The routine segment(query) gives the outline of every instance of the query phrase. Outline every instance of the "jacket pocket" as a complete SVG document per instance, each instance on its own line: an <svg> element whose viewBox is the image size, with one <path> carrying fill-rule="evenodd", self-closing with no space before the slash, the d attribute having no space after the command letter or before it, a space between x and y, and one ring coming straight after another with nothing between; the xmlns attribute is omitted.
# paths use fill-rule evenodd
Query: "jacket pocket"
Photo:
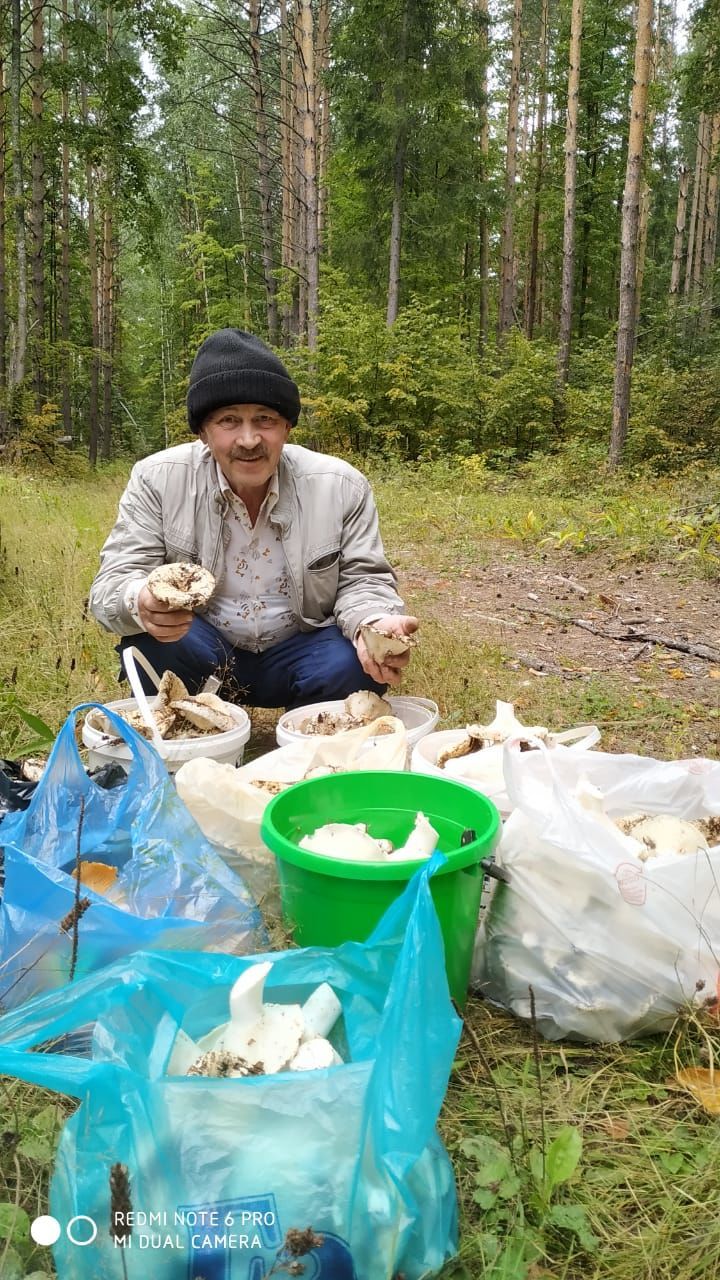
<svg viewBox="0 0 720 1280"><path fill-rule="evenodd" d="M316 621L325 621L333 616L339 581L340 552L338 548L318 557L307 565L304 570L303 593L303 613L308 619Z"/></svg>
<svg viewBox="0 0 720 1280"><path fill-rule="evenodd" d="M340 557L340 549L338 548L324 554L306 566L306 571L312 574L321 573L337 565Z"/></svg>
<svg viewBox="0 0 720 1280"><path fill-rule="evenodd" d="M179 561L194 563L198 562L198 551L197 546L187 532L165 530L164 535L166 562L171 563Z"/></svg>

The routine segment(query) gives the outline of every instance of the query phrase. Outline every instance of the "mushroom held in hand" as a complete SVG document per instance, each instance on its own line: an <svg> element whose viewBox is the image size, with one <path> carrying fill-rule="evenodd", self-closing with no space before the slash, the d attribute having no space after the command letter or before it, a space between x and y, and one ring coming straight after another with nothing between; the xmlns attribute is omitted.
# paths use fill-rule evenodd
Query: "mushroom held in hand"
<svg viewBox="0 0 720 1280"><path fill-rule="evenodd" d="M148 576L146 585L156 600L172 609L192 611L207 604L215 589L216 583L214 576L200 565L182 562L177 562L156 567Z"/></svg>
<svg viewBox="0 0 720 1280"><path fill-rule="evenodd" d="M384 665L388 658L399 655L418 645L419 639L416 634L402 635L389 634L370 624L365 624L359 630L369 656L380 666Z"/></svg>

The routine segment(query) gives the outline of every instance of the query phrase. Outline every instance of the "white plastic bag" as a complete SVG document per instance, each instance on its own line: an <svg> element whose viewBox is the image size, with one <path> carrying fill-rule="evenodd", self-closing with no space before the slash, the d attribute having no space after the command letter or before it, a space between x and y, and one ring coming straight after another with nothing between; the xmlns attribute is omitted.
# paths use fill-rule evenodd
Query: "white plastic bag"
<svg viewBox="0 0 720 1280"><path fill-rule="evenodd" d="M453 779L483 793L495 804L504 819L510 814L512 807L506 789L503 767L505 747L521 753L520 739L510 738L506 744L500 743L463 756L449 759L443 768L438 767L437 760L442 751L456 746L466 737L467 729L439 731L426 736L415 745L411 758L411 769L416 772ZM581 725L552 735L551 745L553 750L579 752L587 751L599 742L601 735L599 728L593 725Z"/></svg>
<svg viewBox="0 0 720 1280"><path fill-rule="evenodd" d="M641 861L629 853L620 831L616 834L577 801L574 791L583 775L604 794L607 813L613 818L635 812L666 813L689 819L720 814L720 762L705 760L662 762L643 757L595 752L551 754L543 750L518 756L506 751L505 776L514 811L505 825L495 859L509 874L509 883L499 885L484 921L474 977L484 995L524 1017L530 1016L529 985L533 987L539 1031L549 1039L569 1038L611 1042L670 1028L679 1008L715 996L720 962L720 846L702 853Z"/></svg>
<svg viewBox="0 0 720 1280"><path fill-rule="evenodd" d="M265 809L273 794L252 784L256 781L293 783L302 780L310 770L323 766L338 770L405 770L407 763L407 733L402 721L394 717L383 717L379 720L339 735L308 737L268 753L239 768L202 758L187 762L175 776L177 791L205 835L214 842L237 853L245 854L260 846L260 826ZM378 735L378 724L389 730Z"/></svg>

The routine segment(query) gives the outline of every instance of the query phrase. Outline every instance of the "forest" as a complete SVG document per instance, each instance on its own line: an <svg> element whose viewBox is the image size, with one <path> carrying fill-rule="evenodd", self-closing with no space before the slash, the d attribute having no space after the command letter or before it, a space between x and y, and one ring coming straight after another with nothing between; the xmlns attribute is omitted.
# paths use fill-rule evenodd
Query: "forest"
<svg viewBox="0 0 720 1280"><path fill-rule="evenodd" d="M186 436L184 398L193 351L208 332L228 324L255 331L277 347L302 386L305 408L296 439L332 451L417 462L454 454L500 468L542 452L567 451L578 463L640 465L673 473L681 462L717 457L720 384L717 248L720 136L720 0L700 0L691 8L647 0L267 0L238 5L226 0L55 0L3 0L0 27L0 442L3 460L50 467L144 454Z"/></svg>

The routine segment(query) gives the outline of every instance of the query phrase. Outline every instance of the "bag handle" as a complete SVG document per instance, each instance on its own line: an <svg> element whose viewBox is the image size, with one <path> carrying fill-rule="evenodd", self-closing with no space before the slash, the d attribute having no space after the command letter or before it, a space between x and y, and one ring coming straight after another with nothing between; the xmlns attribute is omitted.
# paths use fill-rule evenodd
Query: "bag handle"
<svg viewBox="0 0 720 1280"><path fill-rule="evenodd" d="M600 741L601 732L597 725L581 725L561 732L550 734L553 744L558 745L566 745L571 744L576 750L591 749Z"/></svg>
<svg viewBox="0 0 720 1280"><path fill-rule="evenodd" d="M96 710L102 712L118 736L124 740L130 751L134 766L143 774L149 790L164 781L166 776L165 766L154 749L131 726L109 707L98 701L88 701L77 705L71 710L59 732L51 751L42 779L36 788L26 813L29 819L38 813L45 803L52 801L52 794L58 783L73 784L82 795L94 794L94 785L88 777L78 750L75 729L77 716L83 711Z"/></svg>
<svg viewBox="0 0 720 1280"><path fill-rule="evenodd" d="M127 957L61 988L39 996L0 1017L0 1073L6 1073L43 1087L51 1087L73 1096L82 1097L87 1086L108 1069L108 1062L56 1052L37 1052L37 1046L60 1038L75 1031L111 1008L125 1001L129 993L138 990L145 984L153 957L139 952L135 957L135 972L128 976ZM112 1064L117 1071L125 1070L120 1064ZM93 1009L90 1020L87 1008Z"/></svg>
<svg viewBox="0 0 720 1280"><path fill-rule="evenodd" d="M355 731L356 736L352 743L357 747L362 747L366 741L374 737L381 736L395 737L407 731L400 717L384 715L364 725L358 727ZM391 725L391 731L389 736L382 732L382 728Z"/></svg>
<svg viewBox="0 0 720 1280"><path fill-rule="evenodd" d="M162 758L167 758L167 747L160 733L154 716L141 682L137 667L138 662L155 685L158 690L160 686L160 678L151 663L139 649L131 645L122 650L122 659L126 673L141 716L151 733L153 744Z"/></svg>
<svg viewBox="0 0 720 1280"><path fill-rule="evenodd" d="M520 755L504 748L503 769L507 792L513 808L520 808L527 813L531 813L540 824L539 830L543 833L543 838L553 838L549 830L556 814L561 814L573 833L573 838L582 846L595 847L592 814L583 812L578 802L570 794L558 775L553 753L544 742L537 739L532 742L542 755L547 777L543 796L536 789L544 786L536 777L531 779L532 791L528 794L528 785L521 782L521 771L525 768ZM552 804L548 807L548 789L552 797ZM602 828L605 843L609 834ZM619 829L616 836L621 840Z"/></svg>
<svg viewBox="0 0 720 1280"><path fill-rule="evenodd" d="M83 1098L89 1085L106 1073L110 1064L89 1059L77 1058L68 1055L17 1050L0 1044L0 1074L13 1076L35 1085L78 1098ZM115 1070L122 1071L122 1067L112 1064Z"/></svg>

